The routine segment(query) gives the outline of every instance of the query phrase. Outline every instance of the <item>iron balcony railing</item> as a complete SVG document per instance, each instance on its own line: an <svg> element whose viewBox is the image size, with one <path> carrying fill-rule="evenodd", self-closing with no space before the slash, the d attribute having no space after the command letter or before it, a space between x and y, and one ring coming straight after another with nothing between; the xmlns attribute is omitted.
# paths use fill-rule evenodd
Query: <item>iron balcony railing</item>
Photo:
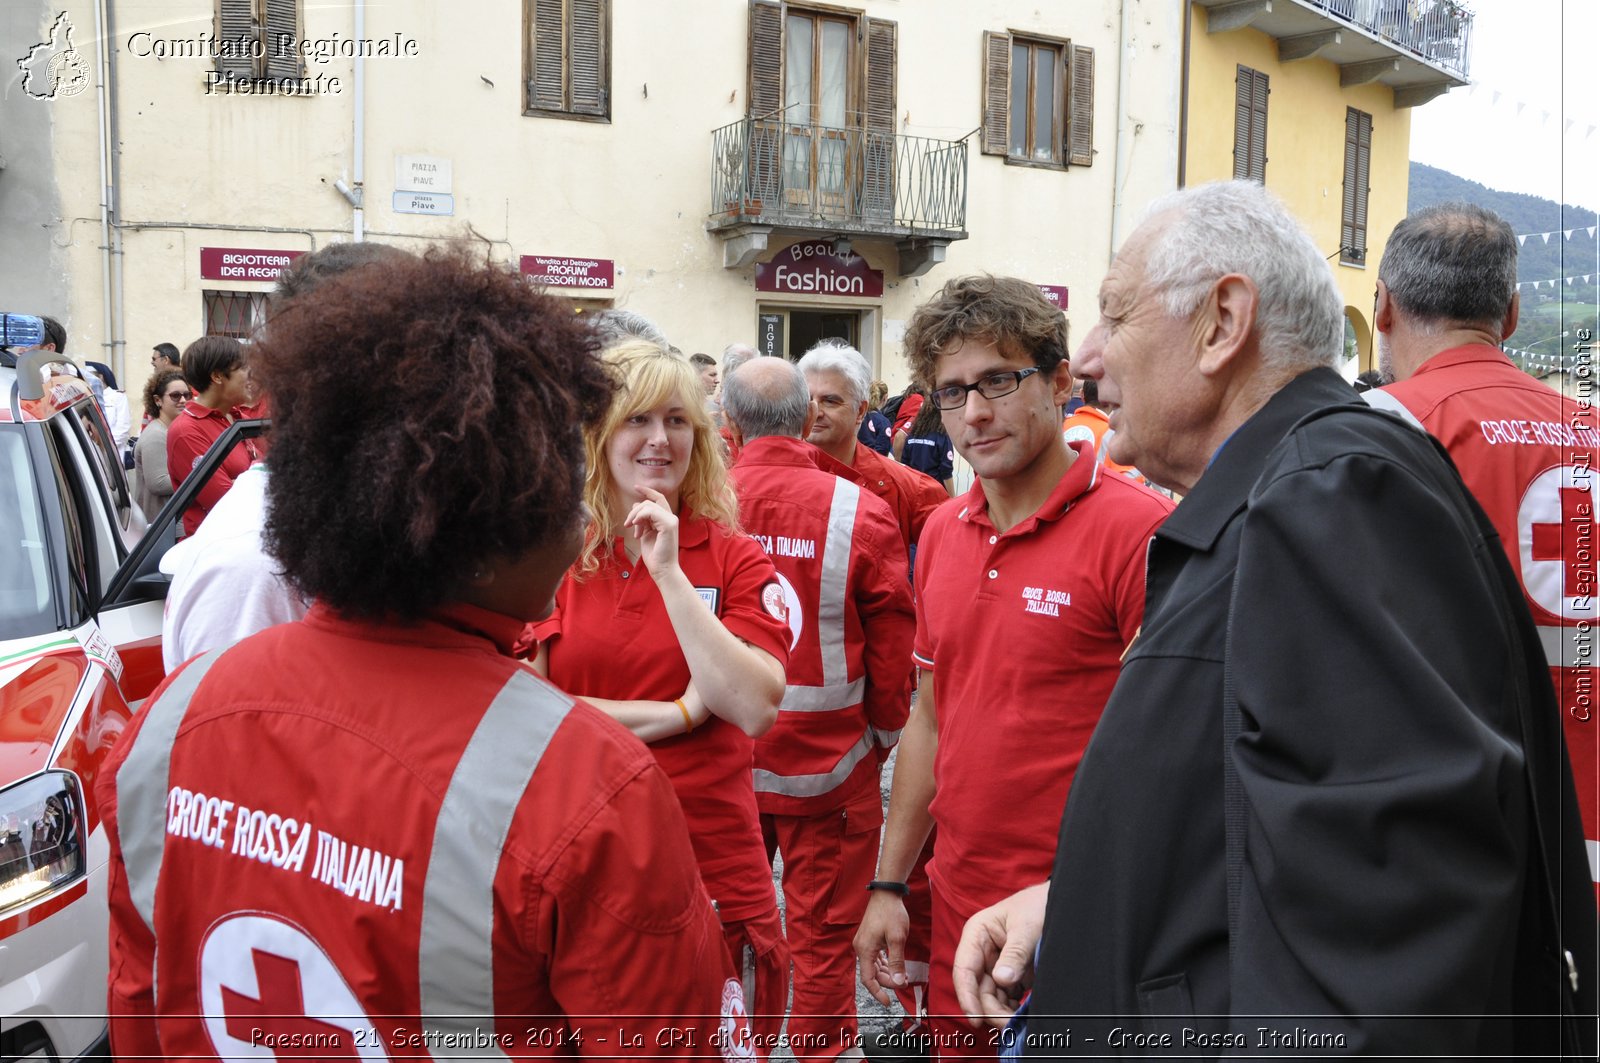
<svg viewBox="0 0 1600 1063"><path fill-rule="evenodd" d="M756 224L910 237L964 238L967 180L967 143L870 132L863 129L797 124L778 116L764 119L746 118L712 131L711 228Z"/></svg>
<svg viewBox="0 0 1600 1063"><path fill-rule="evenodd" d="M1324 10L1353 25L1364 29L1464 79L1468 77L1473 13L1459 0L1303 0L1307 5Z"/></svg>

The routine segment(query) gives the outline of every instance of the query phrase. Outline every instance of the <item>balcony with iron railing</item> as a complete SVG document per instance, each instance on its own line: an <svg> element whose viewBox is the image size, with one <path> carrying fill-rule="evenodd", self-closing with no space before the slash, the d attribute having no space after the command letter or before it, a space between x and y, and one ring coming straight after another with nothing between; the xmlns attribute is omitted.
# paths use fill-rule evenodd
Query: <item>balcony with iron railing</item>
<svg viewBox="0 0 1600 1063"><path fill-rule="evenodd" d="M1227 32L1249 26L1277 39L1280 62L1319 57L1339 66L1342 87L1378 81L1392 86L1396 107L1419 106L1450 88L1468 84L1473 15L1462 0L1195 0L1207 10L1207 33Z"/></svg>
<svg viewBox="0 0 1600 1063"><path fill-rule="evenodd" d="M724 260L728 267L746 266L765 249L770 234L884 238L894 240L900 253L902 276L916 276L941 259L948 243L966 238L967 144L961 142L790 122L780 115L772 118L745 118L712 131L712 188L707 229L725 241Z"/></svg>

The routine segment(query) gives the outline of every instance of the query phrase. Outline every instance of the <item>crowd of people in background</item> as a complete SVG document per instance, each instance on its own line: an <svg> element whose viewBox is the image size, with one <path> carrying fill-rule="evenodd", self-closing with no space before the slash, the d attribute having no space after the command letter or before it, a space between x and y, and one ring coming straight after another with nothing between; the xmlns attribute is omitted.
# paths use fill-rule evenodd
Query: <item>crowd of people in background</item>
<svg viewBox="0 0 1600 1063"><path fill-rule="evenodd" d="M1515 240L1500 218L1462 204L1424 211L1398 226L1377 275L1378 377L1342 378L1344 309L1324 259L1284 206L1256 184L1225 181L1159 200L1107 269L1095 322L1073 345L1064 316L1027 280L981 274L952 278L915 311L904 333L910 384L895 396L847 340L826 338L791 362L740 343L688 355L651 321L625 309L585 315L458 248L410 253L339 244L298 259L280 283L259 338L157 346L130 455L140 507L153 515L233 421L271 415L270 435L241 443L184 514L163 636L169 675L118 746L101 792L112 845L112 1037L119 1056L240 1055L276 1044L214 1014L218 964L317 996L321 1048L390 1044L409 1016L432 1050L500 1045L506 1054L836 1058L1058 1058L1094 1038L1090 1052L1594 1057L1600 744L1593 719L1592 574L1560 527L1593 520L1593 413L1517 372L1497 348L1516 327ZM891 1044L862 1041L856 984L906 1015ZM224 845L190 829L191 810L228 807L242 824ZM93 381L112 433L131 434L109 367Z"/></svg>

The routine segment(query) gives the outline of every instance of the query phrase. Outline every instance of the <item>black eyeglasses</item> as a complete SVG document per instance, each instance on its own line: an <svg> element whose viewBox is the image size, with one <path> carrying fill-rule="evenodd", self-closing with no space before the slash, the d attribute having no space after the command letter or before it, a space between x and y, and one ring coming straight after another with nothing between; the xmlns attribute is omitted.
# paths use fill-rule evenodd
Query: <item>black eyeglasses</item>
<svg viewBox="0 0 1600 1063"><path fill-rule="evenodd" d="M974 383L965 385L951 385L934 390L931 397L939 409L947 411L961 408L966 404L969 393L975 390L986 399L993 400L1015 392L1026 378L1042 371L1037 366L1027 369L991 374Z"/></svg>

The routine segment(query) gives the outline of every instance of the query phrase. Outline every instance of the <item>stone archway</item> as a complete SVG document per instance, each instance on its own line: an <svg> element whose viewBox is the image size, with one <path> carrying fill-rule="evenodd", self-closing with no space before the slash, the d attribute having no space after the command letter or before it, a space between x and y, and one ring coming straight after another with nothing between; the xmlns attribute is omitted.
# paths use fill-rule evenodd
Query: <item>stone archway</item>
<svg viewBox="0 0 1600 1063"><path fill-rule="evenodd" d="M1377 359L1372 337L1371 329L1362 311L1352 306L1346 306L1345 311L1345 350L1347 355L1351 353L1352 345L1356 363L1355 369L1349 375L1353 376L1367 370L1377 368Z"/></svg>

